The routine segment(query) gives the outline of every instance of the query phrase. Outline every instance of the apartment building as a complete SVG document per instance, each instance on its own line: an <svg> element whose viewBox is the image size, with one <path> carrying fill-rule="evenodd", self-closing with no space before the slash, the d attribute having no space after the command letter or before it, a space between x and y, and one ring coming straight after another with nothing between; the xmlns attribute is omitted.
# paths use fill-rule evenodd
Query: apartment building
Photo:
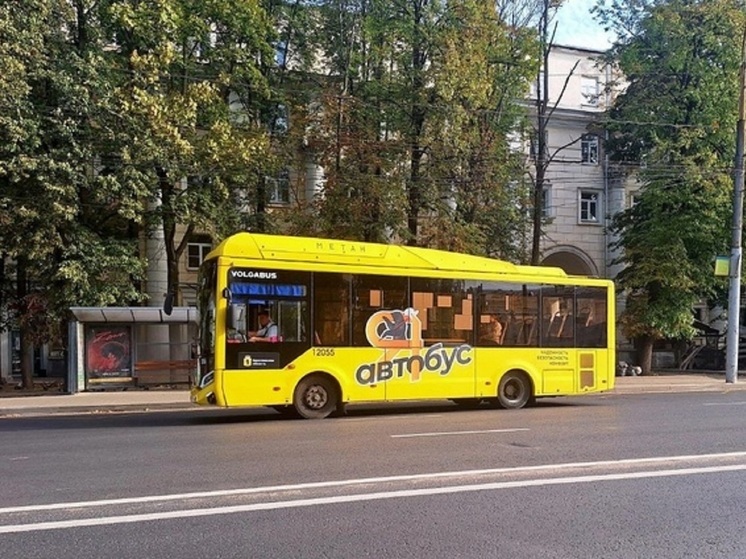
<svg viewBox="0 0 746 559"><path fill-rule="evenodd" d="M543 186L543 213L546 220L541 241L542 263L561 267L568 273L612 278L616 273L611 264L614 255L609 250L610 237L607 228L610 216L624 209L629 202L626 182L611 179L612 173L603 149L604 134L603 117L613 101L613 85L618 77L611 67L600 62L602 52L571 47L556 46L550 51L548 69L548 99L546 140L548 147L546 154L550 161ZM535 87L531 90L532 118L536 123L536 98L541 92ZM543 74L538 82L544 84Z"/></svg>

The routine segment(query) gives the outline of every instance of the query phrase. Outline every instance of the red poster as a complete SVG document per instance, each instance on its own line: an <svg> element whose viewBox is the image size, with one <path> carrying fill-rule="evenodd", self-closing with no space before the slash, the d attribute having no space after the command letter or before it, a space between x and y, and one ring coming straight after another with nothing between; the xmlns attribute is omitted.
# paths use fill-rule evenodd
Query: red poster
<svg viewBox="0 0 746 559"><path fill-rule="evenodd" d="M89 378L131 377L131 363L132 359L131 352L131 328L127 326L92 326L87 328L86 335L86 372Z"/></svg>

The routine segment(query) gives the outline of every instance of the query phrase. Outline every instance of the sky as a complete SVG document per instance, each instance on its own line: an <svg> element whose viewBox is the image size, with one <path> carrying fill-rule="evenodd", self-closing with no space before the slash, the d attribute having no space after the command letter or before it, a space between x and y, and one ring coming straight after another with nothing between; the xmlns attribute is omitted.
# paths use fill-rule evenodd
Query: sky
<svg viewBox="0 0 746 559"><path fill-rule="evenodd" d="M595 21L589 10L595 5L597 0L567 0L558 11L556 18L558 22L555 43L560 45L571 46L600 50L604 50L611 46L611 36L604 32L603 28Z"/></svg>

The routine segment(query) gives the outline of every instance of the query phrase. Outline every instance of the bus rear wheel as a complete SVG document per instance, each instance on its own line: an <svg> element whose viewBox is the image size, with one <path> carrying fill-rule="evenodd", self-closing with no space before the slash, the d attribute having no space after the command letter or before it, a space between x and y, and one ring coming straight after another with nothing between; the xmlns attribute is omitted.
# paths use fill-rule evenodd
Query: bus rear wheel
<svg viewBox="0 0 746 559"><path fill-rule="evenodd" d="M308 419L321 419L327 417L337 409L339 399L338 392L332 381L327 377L320 375L312 375L301 380L294 392L293 404L296 410L301 417Z"/></svg>
<svg viewBox="0 0 746 559"><path fill-rule="evenodd" d="M501 379L498 386L497 395L497 402L500 407L507 409L518 409L524 407L532 399L532 392L531 383L526 374L518 371L512 371L505 374Z"/></svg>

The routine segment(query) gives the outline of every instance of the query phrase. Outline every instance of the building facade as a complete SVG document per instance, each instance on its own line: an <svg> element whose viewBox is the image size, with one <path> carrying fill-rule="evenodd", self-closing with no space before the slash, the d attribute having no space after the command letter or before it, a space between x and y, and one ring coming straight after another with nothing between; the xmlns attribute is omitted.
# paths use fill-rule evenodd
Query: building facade
<svg viewBox="0 0 746 559"><path fill-rule="evenodd" d="M543 212L545 219L541 242L542 264L562 267L567 273L612 278L616 272L611 263L614 257L609 248L611 240L608 231L610 217L628 205L627 182L613 181L611 170L603 148L604 136L603 117L613 102L618 77L610 66L600 61L602 52L561 46L556 46L549 53L548 72L546 142L549 162L543 187ZM535 86L531 93L534 109L531 116L536 121L535 101L542 92Z"/></svg>

